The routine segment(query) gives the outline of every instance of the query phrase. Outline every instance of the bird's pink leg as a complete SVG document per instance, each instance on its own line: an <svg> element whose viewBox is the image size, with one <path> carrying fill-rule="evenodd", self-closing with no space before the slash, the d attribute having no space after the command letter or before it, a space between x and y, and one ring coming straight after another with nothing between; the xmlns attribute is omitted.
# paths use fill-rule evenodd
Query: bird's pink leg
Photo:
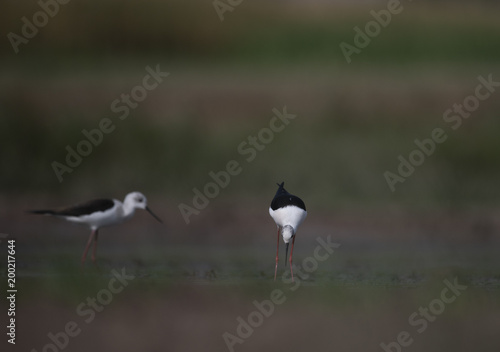
<svg viewBox="0 0 500 352"><path fill-rule="evenodd" d="M87 254L88 251L92 242L92 240L96 231L94 230L92 230L90 235L85 249L81 259L82 264L84 264Z"/></svg>
<svg viewBox="0 0 500 352"><path fill-rule="evenodd" d="M91 258L93 263L95 263L96 259L96 251L98 239L98 230L99 229L95 230L94 240L93 247L92 256Z"/></svg>
<svg viewBox="0 0 500 352"><path fill-rule="evenodd" d="M293 272L292 263L292 258L293 250L294 246L295 236L293 236L292 245L289 258L289 262L291 273L292 282L294 282Z"/></svg>
<svg viewBox="0 0 500 352"><path fill-rule="evenodd" d="M276 259L275 272L274 281L276 281L277 271L278 264L279 258L279 235L280 229L278 226L277 235L277 246Z"/></svg>

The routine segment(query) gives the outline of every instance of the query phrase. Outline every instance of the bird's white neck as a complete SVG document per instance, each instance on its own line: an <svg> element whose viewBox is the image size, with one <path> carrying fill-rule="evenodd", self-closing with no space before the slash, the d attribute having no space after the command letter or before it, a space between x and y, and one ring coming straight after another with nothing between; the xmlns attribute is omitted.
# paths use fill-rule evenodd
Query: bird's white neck
<svg viewBox="0 0 500 352"><path fill-rule="evenodd" d="M126 202L122 204L122 209L124 218L129 218L133 216L135 212L135 206L132 204L128 202Z"/></svg>
<svg viewBox="0 0 500 352"><path fill-rule="evenodd" d="M294 228L290 225L286 225L282 227L282 236L285 243L287 243L290 241L294 234Z"/></svg>

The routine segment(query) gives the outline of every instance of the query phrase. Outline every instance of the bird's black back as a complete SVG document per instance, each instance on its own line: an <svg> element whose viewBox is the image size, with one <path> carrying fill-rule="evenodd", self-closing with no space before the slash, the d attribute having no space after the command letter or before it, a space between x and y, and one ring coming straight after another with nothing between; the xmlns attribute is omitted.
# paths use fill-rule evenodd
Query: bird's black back
<svg viewBox="0 0 500 352"><path fill-rule="evenodd" d="M30 211L31 213L38 214L56 215L63 216L76 216L87 215L95 212L108 210L114 206L114 201L110 199L96 199L90 201L78 204L70 207L54 210L38 210Z"/></svg>
<svg viewBox="0 0 500 352"><path fill-rule="evenodd" d="M288 206L296 206L306 211L306 208L304 203L300 198L296 196L291 194L284 189L284 182L280 183L282 184L278 184L279 187L271 203L271 209L274 210Z"/></svg>

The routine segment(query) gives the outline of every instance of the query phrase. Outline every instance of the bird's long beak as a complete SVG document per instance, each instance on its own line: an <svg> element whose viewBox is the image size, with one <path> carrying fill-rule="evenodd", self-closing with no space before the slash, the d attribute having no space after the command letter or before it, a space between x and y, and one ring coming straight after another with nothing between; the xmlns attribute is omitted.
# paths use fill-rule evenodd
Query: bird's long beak
<svg viewBox="0 0 500 352"><path fill-rule="evenodd" d="M149 212L158 222L163 223L161 219L156 215L153 213L151 209L147 206L146 206L145 210Z"/></svg>
<svg viewBox="0 0 500 352"><path fill-rule="evenodd" d="M288 255L288 251L289 243L286 243L285 246L285 252L286 250L285 259L285 269L286 267Z"/></svg>

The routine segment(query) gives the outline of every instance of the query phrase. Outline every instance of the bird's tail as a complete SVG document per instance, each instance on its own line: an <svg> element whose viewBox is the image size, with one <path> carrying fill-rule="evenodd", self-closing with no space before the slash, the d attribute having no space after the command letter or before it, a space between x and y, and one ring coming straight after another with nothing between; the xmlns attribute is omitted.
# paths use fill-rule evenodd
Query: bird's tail
<svg viewBox="0 0 500 352"><path fill-rule="evenodd" d="M285 194L287 194L287 192L284 187L284 182L280 183L282 184L277 183L278 187L279 187L276 193L275 197L278 196Z"/></svg>
<svg viewBox="0 0 500 352"><path fill-rule="evenodd" d="M28 210L27 213L35 214L46 215L54 215L56 214L54 210Z"/></svg>

